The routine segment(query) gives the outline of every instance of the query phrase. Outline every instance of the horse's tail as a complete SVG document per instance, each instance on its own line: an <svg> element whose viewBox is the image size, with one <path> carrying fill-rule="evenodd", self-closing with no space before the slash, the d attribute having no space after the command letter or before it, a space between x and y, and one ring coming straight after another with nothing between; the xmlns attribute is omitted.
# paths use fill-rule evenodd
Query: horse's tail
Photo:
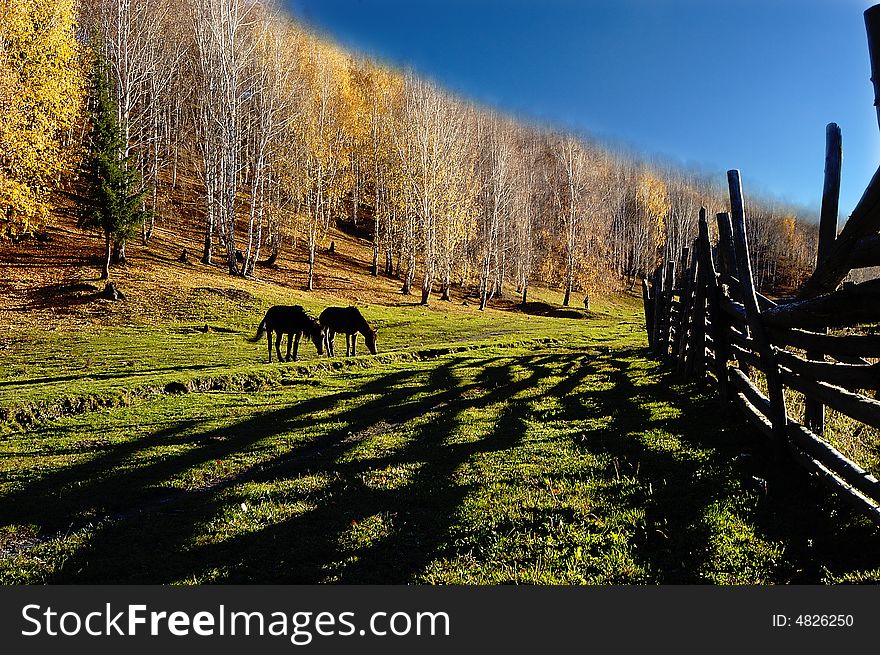
<svg viewBox="0 0 880 655"><path fill-rule="evenodd" d="M259 325L255 337L250 340L252 342L258 342L266 332L266 318L264 318Z"/></svg>

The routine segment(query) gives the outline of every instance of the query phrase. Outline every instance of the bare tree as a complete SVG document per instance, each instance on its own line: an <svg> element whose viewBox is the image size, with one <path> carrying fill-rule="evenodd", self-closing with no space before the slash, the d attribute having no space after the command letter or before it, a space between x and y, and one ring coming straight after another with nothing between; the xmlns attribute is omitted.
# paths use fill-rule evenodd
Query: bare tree
<svg viewBox="0 0 880 655"><path fill-rule="evenodd" d="M237 196L245 162L242 155L243 123L255 94L248 73L253 71L253 59L258 43L267 24L260 12L261 5L247 0L192 0L192 25L195 37L197 64L194 71L199 84L196 105L197 121L200 125L199 144L202 152L208 220L203 261L210 264L212 228L217 227L226 248L226 263L230 274L238 274L236 231Z"/></svg>
<svg viewBox="0 0 880 655"><path fill-rule="evenodd" d="M515 145L514 126L503 122L496 114L488 114L480 123L483 148L482 171L484 179L482 191L482 219L480 229L480 238L482 254L480 265L480 309L484 310L490 298L490 278L493 272L498 272L502 267L499 254L502 247L501 240L503 225L513 213L512 203L515 189Z"/></svg>

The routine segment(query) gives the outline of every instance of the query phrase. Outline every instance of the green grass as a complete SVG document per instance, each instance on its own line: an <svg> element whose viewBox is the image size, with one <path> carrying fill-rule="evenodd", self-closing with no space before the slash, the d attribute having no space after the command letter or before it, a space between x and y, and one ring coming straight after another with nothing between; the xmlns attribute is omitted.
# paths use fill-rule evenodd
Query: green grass
<svg viewBox="0 0 880 655"><path fill-rule="evenodd" d="M310 298L277 296L277 292L261 299L229 289L232 299L216 290L175 305L171 315L119 325L96 325L88 329L65 329L63 320L58 320L51 330L28 328L14 331L2 346L3 366L0 370L0 421L24 418L29 423L34 417L51 418L77 408L86 399L97 401L82 407L125 404L131 392L160 390L171 382L189 383L233 376L272 379L301 369L296 365L268 365L265 338L258 343L250 342L267 307L277 303L302 303L316 317L324 305ZM373 305L362 309L372 325L379 329L379 351L397 356L430 349L544 338L570 338L580 332L580 320L549 318L514 312L491 310L480 312L440 303L435 307ZM626 325L634 334L639 328L630 304L606 301L594 316L596 325L611 326L621 320L617 312L621 306L627 307ZM300 348L300 363L317 363L318 357L311 343L305 341ZM344 351L343 337L337 337L337 352ZM598 332L591 338L601 342L605 337ZM360 352L366 351L360 339Z"/></svg>
<svg viewBox="0 0 880 655"><path fill-rule="evenodd" d="M370 316L381 328L383 357L359 357L333 367L310 352L303 364L263 364L264 346L246 342L257 320L250 311L210 323L234 332L195 333L173 322L84 335L59 332L14 345L0 388L8 406L54 402L63 396L130 394L121 403L44 417L23 431L9 425L0 446L0 583L243 583L247 582L624 584L683 583L751 584L872 580L880 568L875 531L753 436L708 390L686 384L645 354L637 307L628 301L603 304L591 320L558 319L514 314L373 307ZM132 389L200 376L220 381L213 392L131 394Z"/></svg>

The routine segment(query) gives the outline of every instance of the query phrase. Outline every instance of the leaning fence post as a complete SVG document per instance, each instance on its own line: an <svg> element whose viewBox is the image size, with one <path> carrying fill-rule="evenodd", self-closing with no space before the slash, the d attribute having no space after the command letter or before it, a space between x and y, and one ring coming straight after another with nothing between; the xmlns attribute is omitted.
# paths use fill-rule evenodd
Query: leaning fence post
<svg viewBox="0 0 880 655"><path fill-rule="evenodd" d="M692 279L693 295L690 314L690 329L685 356L685 379L693 379L695 371L699 371L702 379L705 375L706 321L706 309L705 276L704 267L701 262L702 258L701 253L702 245L699 238L694 240L692 255ZM705 209L701 209L701 214L705 217Z"/></svg>
<svg viewBox="0 0 880 655"><path fill-rule="evenodd" d="M684 317L682 321L682 338L678 351L679 369L684 375L685 379L690 379L693 375L693 362L697 347L697 315L702 319L703 309L697 305L700 297L699 282L700 269L699 252L700 242L695 238L691 250L691 265L688 269L685 284L686 299ZM701 343L698 347L706 347Z"/></svg>
<svg viewBox="0 0 880 655"><path fill-rule="evenodd" d="M719 236L718 245L719 273L722 282L727 284L729 292L735 289L731 278L738 278L735 256L735 247L732 227L729 214L725 213L718 213L716 217Z"/></svg>
<svg viewBox="0 0 880 655"><path fill-rule="evenodd" d="M733 239L732 229L729 220L729 215L721 213L716 215L718 230L718 250L719 268L718 273L720 274L722 282L729 282L729 278L736 277L736 264L734 258L735 249ZM725 215L728 219L724 219Z"/></svg>
<svg viewBox="0 0 880 655"><path fill-rule="evenodd" d="M842 156L842 140L840 127L834 123L829 123L826 128L826 146L824 180L820 218L819 237L816 261L818 265L829 253L837 235ZM817 435L824 434L825 422L824 404L807 396L804 411L804 424ZM809 360L824 361L825 357L823 353L807 351L806 355ZM827 329L822 329L822 333L827 333Z"/></svg>
<svg viewBox="0 0 880 655"><path fill-rule="evenodd" d="M782 383L774 350L766 334L760 315L760 309L754 284L745 229L744 203L739 170L729 170L728 178L731 206L731 215L737 272L743 296L742 300L751 334L763 365L767 382L773 431L779 443L784 444L787 440L787 424L788 420Z"/></svg>
<svg viewBox="0 0 880 655"><path fill-rule="evenodd" d="M880 5L875 5L864 11L864 17L866 28L870 62L871 74L871 80L873 84L875 98L874 103L877 112L878 124L880 126Z"/></svg>

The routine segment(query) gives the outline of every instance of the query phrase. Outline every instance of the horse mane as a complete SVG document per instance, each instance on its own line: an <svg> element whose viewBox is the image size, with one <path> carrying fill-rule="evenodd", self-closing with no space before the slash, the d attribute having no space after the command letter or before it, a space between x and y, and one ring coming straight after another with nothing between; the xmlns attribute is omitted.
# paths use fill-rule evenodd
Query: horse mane
<svg viewBox="0 0 880 655"><path fill-rule="evenodd" d="M355 321L357 325L359 332L366 337L368 333L369 334L375 332L370 326L359 310L356 306L349 306L349 311L353 311L356 317Z"/></svg>

